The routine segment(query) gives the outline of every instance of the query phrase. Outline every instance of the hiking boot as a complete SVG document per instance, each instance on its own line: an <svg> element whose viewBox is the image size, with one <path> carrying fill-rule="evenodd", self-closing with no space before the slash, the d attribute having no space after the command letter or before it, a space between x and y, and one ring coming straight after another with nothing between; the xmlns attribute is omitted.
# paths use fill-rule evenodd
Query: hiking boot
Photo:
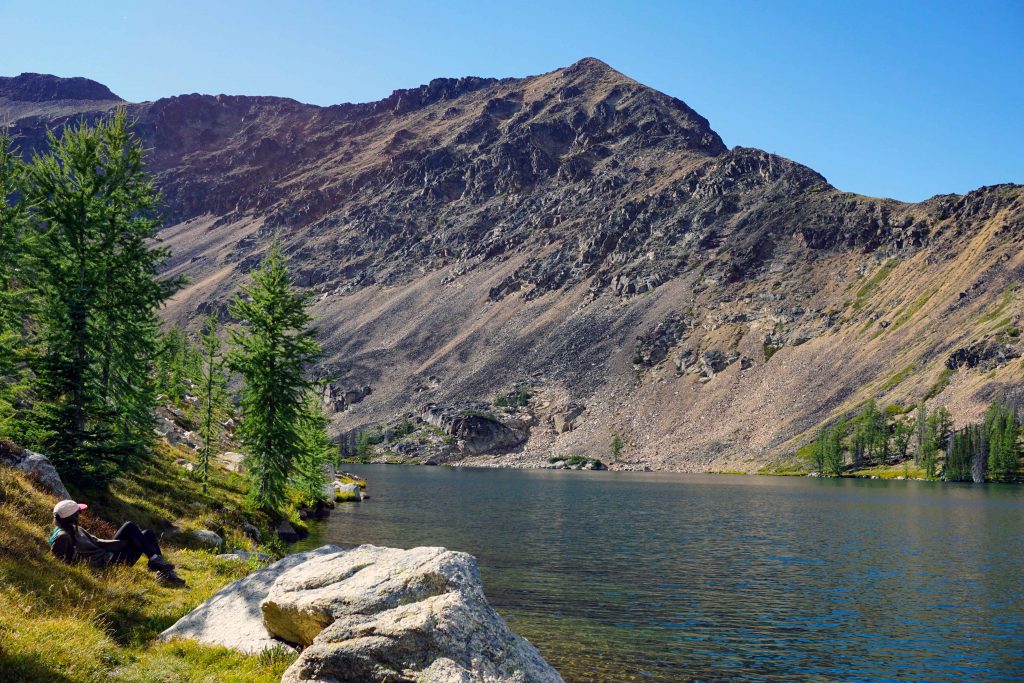
<svg viewBox="0 0 1024 683"><path fill-rule="evenodd" d="M162 583L172 586L179 587L184 586L186 582L181 577L177 575L173 568L166 570L158 570L156 573L157 579Z"/></svg>
<svg viewBox="0 0 1024 683"><path fill-rule="evenodd" d="M151 571L159 572L162 571L168 571L173 572L175 565L171 563L161 555L155 554L148 559L148 566Z"/></svg>

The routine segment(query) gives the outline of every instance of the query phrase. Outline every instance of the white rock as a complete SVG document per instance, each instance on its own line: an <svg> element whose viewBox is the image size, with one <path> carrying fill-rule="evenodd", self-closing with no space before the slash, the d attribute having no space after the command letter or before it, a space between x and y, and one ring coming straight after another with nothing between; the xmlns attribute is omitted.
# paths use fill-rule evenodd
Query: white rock
<svg viewBox="0 0 1024 683"><path fill-rule="evenodd" d="M268 632L284 640L307 646L282 679L282 683L321 682L348 680L420 680L440 683L474 681L501 683L555 683L563 681L528 641L516 635L486 601L474 557L440 548L418 548L402 550L365 545L353 550L317 556L281 574L261 605Z"/></svg>
<svg viewBox="0 0 1024 683"><path fill-rule="evenodd" d="M343 483L336 480L333 484L333 494L336 500L361 500L362 494L360 487L354 483Z"/></svg>
<svg viewBox="0 0 1024 683"><path fill-rule="evenodd" d="M219 459L226 464L224 465L228 470L238 472L244 472L244 462L245 456L240 453L227 451L219 455Z"/></svg>
<svg viewBox="0 0 1024 683"><path fill-rule="evenodd" d="M23 450L20 455L20 459L15 463L14 467L37 481L39 485L62 500L71 498L56 469L46 456L29 450Z"/></svg>
<svg viewBox="0 0 1024 683"><path fill-rule="evenodd" d="M175 638L187 638L210 644L220 645L253 654L284 644L270 635L264 625L259 605L266 596L274 582L283 572L318 555L335 553L340 550L337 546L326 545L316 550L288 556L281 560L225 587L162 633L158 639L165 641Z"/></svg>
<svg viewBox="0 0 1024 683"><path fill-rule="evenodd" d="M248 562L247 561L253 558L261 562L270 562L272 559L270 555L260 552L253 552L237 549L230 552L217 555L217 559Z"/></svg>
<svg viewBox="0 0 1024 683"><path fill-rule="evenodd" d="M212 548L217 549L223 544L223 538L211 530L202 530L196 530L192 531L192 536L204 544Z"/></svg>

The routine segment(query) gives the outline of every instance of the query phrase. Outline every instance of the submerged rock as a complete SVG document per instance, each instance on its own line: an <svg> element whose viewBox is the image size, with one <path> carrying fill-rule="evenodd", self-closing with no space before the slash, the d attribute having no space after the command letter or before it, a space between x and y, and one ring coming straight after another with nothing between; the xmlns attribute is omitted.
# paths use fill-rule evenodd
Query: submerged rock
<svg viewBox="0 0 1024 683"><path fill-rule="evenodd" d="M294 543L300 540L300 536L293 526L287 521L282 521L277 529L277 534L280 540L286 543Z"/></svg>

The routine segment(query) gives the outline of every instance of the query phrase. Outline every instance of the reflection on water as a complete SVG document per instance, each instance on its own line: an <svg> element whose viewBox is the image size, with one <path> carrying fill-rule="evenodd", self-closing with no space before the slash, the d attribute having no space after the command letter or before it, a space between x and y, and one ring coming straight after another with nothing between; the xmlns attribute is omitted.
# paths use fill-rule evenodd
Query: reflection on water
<svg viewBox="0 0 1024 683"><path fill-rule="evenodd" d="M477 555L489 599L517 631L532 641L568 681L862 681L889 680L974 681L1019 680L1024 676L1024 491L1015 487L796 478L455 469L417 467L353 466L370 481L370 501L341 506L316 536L319 542L399 546L440 545Z"/></svg>

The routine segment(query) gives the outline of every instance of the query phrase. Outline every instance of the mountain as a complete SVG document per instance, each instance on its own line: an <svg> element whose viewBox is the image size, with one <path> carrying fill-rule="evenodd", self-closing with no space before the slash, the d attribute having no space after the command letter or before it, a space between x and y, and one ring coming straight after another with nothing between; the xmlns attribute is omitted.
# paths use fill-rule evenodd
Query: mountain
<svg viewBox="0 0 1024 683"><path fill-rule="evenodd" d="M168 307L167 316L182 323L225 303L277 234L283 242L300 284L313 290L327 359L316 372L333 379L333 428L340 433L415 413L443 422L445 412L467 406L484 413L497 394L529 387L534 398L512 427L527 438L524 445L472 459L476 463L539 464L552 455L589 454L606 460L615 434L625 441L615 467L684 470L752 470L787 458L821 426L873 397L884 403L947 405L958 422L978 418L988 401L1021 385L1024 186L1000 185L912 204L841 192L810 168L761 150L726 146L707 121L683 102L633 81L597 59L534 77L438 79L372 103L317 107L282 98L190 94L143 103L123 103L98 83L27 75L0 81L0 108L25 155L43 147L47 130L126 106L150 152L150 167L166 200L168 219L160 237L174 250L168 272L187 275L192 283Z"/></svg>

